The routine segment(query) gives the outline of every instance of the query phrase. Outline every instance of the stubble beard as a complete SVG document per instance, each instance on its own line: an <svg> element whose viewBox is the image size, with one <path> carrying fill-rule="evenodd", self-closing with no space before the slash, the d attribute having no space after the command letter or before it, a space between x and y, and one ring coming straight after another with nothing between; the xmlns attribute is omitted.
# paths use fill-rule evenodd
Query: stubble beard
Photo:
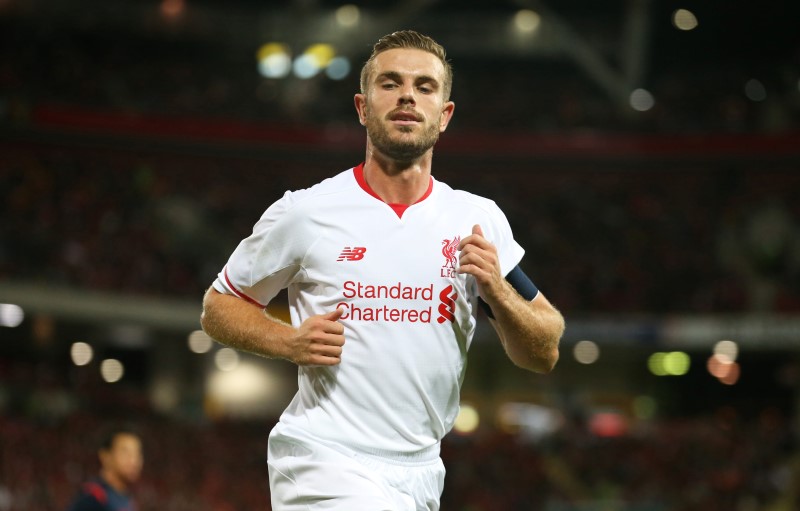
<svg viewBox="0 0 800 511"><path fill-rule="evenodd" d="M398 135L392 136L389 127L376 116L368 114L366 121L367 134L375 148L387 157L400 162L411 162L422 156L435 145L439 137L438 123L432 123L423 127L421 132L417 136L411 137ZM411 133L416 128L410 126L401 128L401 133Z"/></svg>

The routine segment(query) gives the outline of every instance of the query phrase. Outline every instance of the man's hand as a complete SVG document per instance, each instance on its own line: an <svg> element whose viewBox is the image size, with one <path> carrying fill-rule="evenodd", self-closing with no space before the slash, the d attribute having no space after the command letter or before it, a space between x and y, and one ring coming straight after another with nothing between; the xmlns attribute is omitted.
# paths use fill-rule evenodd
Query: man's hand
<svg viewBox="0 0 800 511"><path fill-rule="evenodd" d="M480 225L475 224L472 229L472 234L462 239L459 245L460 254L458 272L473 275L476 279L481 297L490 304L499 297L507 284L501 272L499 259L496 247L485 239Z"/></svg>
<svg viewBox="0 0 800 511"><path fill-rule="evenodd" d="M286 353L284 357L298 365L312 365L327 366L338 365L341 361L341 357L345 341L344 332L344 326L338 322L344 311L341 307L333 311L322 315L311 316L303 322L297 330L297 335L287 340L285 347Z"/></svg>

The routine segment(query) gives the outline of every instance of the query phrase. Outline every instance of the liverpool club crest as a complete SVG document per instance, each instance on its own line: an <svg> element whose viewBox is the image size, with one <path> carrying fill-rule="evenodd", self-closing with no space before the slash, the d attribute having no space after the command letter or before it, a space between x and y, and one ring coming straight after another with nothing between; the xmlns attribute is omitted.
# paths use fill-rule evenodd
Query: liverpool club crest
<svg viewBox="0 0 800 511"><path fill-rule="evenodd" d="M456 254L461 239L460 236L455 236L452 240L446 239L442 240L442 247L441 252L445 259L445 263L441 268L441 277L455 277L455 270L457 261L456 258Z"/></svg>

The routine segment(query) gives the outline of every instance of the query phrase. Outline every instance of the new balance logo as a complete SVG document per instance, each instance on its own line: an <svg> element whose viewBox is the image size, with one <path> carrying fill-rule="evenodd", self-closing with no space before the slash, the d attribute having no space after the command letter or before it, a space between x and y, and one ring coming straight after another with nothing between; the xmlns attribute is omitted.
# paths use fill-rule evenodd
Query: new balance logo
<svg viewBox="0 0 800 511"><path fill-rule="evenodd" d="M346 261L357 261L363 259L365 253L367 249L366 247L344 247L337 260L337 262Z"/></svg>

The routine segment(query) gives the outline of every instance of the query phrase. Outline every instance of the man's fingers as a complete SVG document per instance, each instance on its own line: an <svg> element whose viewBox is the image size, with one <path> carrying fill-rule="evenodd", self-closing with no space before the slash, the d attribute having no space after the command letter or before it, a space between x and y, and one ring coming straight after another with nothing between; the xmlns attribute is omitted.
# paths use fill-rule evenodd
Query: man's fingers
<svg viewBox="0 0 800 511"><path fill-rule="evenodd" d="M312 354L315 355L325 357L340 358L343 352L343 348L341 344L316 344L311 349Z"/></svg>
<svg viewBox="0 0 800 511"><path fill-rule="evenodd" d="M338 322L344 312L344 308L337 308L335 310L319 316L322 321L320 325L321 332L332 334L338 334L340 335L344 333L344 326Z"/></svg>
<svg viewBox="0 0 800 511"><path fill-rule="evenodd" d="M344 326L339 320L345 312L343 308L338 308L327 313L313 316L307 319L298 330L298 336L291 341L293 356L288 358L299 365L313 365L328 366L340 364L345 341Z"/></svg>
<svg viewBox="0 0 800 511"><path fill-rule="evenodd" d="M492 283L496 281L499 274L499 260L496 249L489 241L484 238L482 227L478 224L473 225L471 235L462 240L460 249L458 273L471 275L476 278L481 292L485 291L484 287L493 285Z"/></svg>
<svg viewBox="0 0 800 511"><path fill-rule="evenodd" d="M343 314L344 312L344 308L340 307L336 309L321 316L325 319L331 321L338 321Z"/></svg>
<svg viewBox="0 0 800 511"><path fill-rule="evenodd" d="M343 347L345 340L344 335L338 335L326 334L318 338L309 348L309 357L308 364L315 365L331 366L340 364L343 351Z"/></svg>
<svg viewBox="0 0 800 511"><path fill-rule="evenodd" d="M345 340L344 335L344 326L338 321L344 313L344 308L340 307L332 311L323 315L322 318L325 322L322 326L322 331L318 339L320 343L336 347L344 345Z"/></svg>
<svg viewBox="0 0 800 511"><path fill-rule="evenodd" d="M335 346L340 346L344 345L345 341L345 337L340 333L323 333L317 336L314 340L322 345Z"/></svg>
<svg viewBox="0 0 800 511"><path fill-rule="evenodd" d="M489 249L492 245L484 236L481 226L478 224L473 225L471 234L462 239L458 248L461 251L470 246L478 247L484 249Z"/></svg>

